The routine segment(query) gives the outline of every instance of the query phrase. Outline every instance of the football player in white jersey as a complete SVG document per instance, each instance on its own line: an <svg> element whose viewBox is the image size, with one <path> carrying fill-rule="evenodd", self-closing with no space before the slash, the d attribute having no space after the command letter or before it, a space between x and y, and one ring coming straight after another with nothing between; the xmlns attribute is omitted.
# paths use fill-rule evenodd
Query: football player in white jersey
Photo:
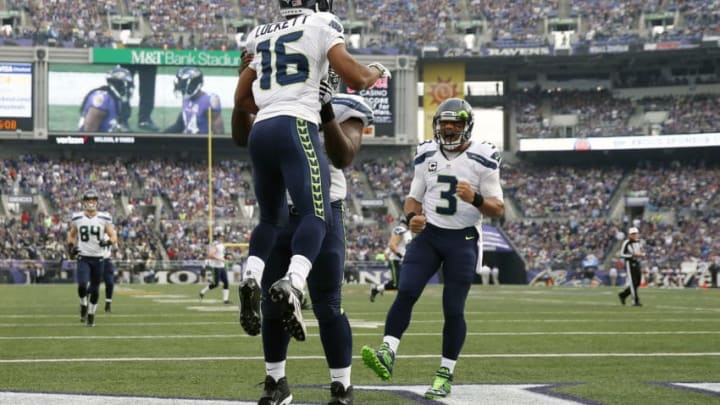
<svg viewBox="0 0 720 405"><path fill-rule="evenodd" d="M226 267L224 237L223 233L215 231L214 236L215 240L208 246L207 261L213 272L212 281L199 292L200 299L202 300L207 293L218 286L221 281L224 289L222 291L223 302L226 304L230 304L229 297L229 287L227 271Z"/></svg>
<svg viewBox="0 0 720 405"><path fill-rule="evenodd" d="M251 234L249 249L241 297L259 308L259 283L278 234L281 219L287 214L286 189L290 195L301 220L292 240L292 257L285 276L270 288L271 300L285 305L286 323L295 339L304 340L299 296L305 287L308 275L320 251L332 217L329 168L326 155L321 152L317 125L333 120L333 109L326 105L323 109L318 97L321 81L331 65L348 86L357 90L370 88L379 78L390 77L389 71L377 62L366 66L360 63L346 50L342 24L332 13L332 0L278 0L284 20L255 27L248 35L247 52L255 56L249 66L241 72L236 89L233 115L245 112L257 115L251 128L248 146L253 168L253 184L260 211L260 221Z"/></svg>
<svg viewBox="0 0 720 405"><path fill-rule="evenodd" d="M395 356L401 339L410 322L413 307L431 277L442 268L443 276L443 308L444 320L441 363L432 385L424 394L429 400L449 396L455 366L466 336L464 313L465 302L475 275L477 263L482 261L481 231L476 226L483 215L497 218L504 214L503 195L499 178L500 156L492 144L470 140L474 122L472 107L463 99L451 98L440 103L433 117L434 140L419 144L414 161L414 175L409 194L403 206L409 228L416 235L404 256L398 293L387 315L383 342L378 350L366 345L362 350L363 361L383 379L391 379Z"/></svg>
<svg viewBox="0 0 720 405"><path fill-rule="evenodd" d="M105 305L104 310L107 314L112 312L112 302L114 290L115 273L115 269L111 259L112 253L112 244L107 243L110 241L109 235L105 234L102 239L103 239L105 246L103 253L104 270L103 271L103 280L105 284Z"/></svg>
<svg viewBox="0 0 720 405"><path fill-rule="evenodd" d="M383 284L375 285L371 288L370 297L370 301L374 302L378 294L382 294L386 290L396 290L399 283L400 270L402 261L406 251L406 247L412 239L412 235L405 224L401 223L393 228L390 240L386 251L386 255L391 275L391 280Z"/></svg>
<svg viewBox="0 0 720 405"><path fill-rule="evenodd" d="M69 253L71 258L77 257L77 272L78 292L81 302L81 322L87 321L87 326L94 326L94 317L99 296L99 286L103 277L105 248L117 242L117 236L112 223L112 216L106 212L98 211L98 205L99 197L97 192L91 189L84 193L82 197L83 211L73 214L67 239ZM89 306L87 298L88 293L90 295ZM104 234L109 238L103 239Z"/></svg>
<svg viewBox="0 0 720 405"><path fill-rule="evenodd" d="M319 332L331 377L331 404L352 404L353 392L351 381L352 347L352 335L349 322L342 308L341 286L343 281L345 256L345 235L343 219L343 203L347 193L346 180L341 168L349 166L360 147L363 129L372 123L373 111L360 96L340 94L332 97L332 86L323 82L321 94L322 105L331 104L335 118L322 125L325 151L333 164L330 168L331 182L329 193L331 204L333 222L307 280L307 286L312 302L312 309L318 321ZM288 329L283 306L270 299L270 290L276 281L284 277L287 268L293 257L292 242L302 218L290 199L287 209L287 225L280 231L274 247L268 258L262 279L262 321L251 299L254 293L242 290L250 288L247 283L239 286L240 304L240 322L244 330L251 335L257 335L261 329L266 363L266 375L264 393L259 403L286 404L292 400L285 372L288 346L291 334L305 336L304 324L294 325L301 330ZM238 145L247 146L249 131L245 121L252 121L252 116L246 113L234 115L233 128L233 138Z"/></svg>

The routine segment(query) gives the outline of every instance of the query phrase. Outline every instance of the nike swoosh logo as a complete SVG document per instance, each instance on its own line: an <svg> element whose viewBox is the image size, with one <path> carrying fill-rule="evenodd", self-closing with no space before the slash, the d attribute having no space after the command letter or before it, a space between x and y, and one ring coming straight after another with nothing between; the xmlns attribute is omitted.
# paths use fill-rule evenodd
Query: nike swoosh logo
<svg viewBox="0 0 720 405"><path fill-rule="evenodd" d="M472 240L476 238L473 236L465 236L465 240Z"/></svg>

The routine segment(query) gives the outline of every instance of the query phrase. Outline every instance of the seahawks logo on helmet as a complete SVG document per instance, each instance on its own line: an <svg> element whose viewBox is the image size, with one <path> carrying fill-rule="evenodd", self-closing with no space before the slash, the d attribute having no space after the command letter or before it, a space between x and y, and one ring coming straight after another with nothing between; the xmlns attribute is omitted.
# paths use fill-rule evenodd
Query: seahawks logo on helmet
<svg viewBox="0 0 720 405"><path fill-rule="evenodd" d="M99 195L95 189L88 189L82 196L82 206L84 210L89 211L96 211L98 206Z"/></svg>
<svg viewBox="0 0 720 405"><path fill-rule="evenodd" d="M433 130L434 138L438 144L446 150L453 150L457 149L470 140L474 123L473 111L471 105L465 100L458 98L449 98L442 102L438 107L433 117ZM448 122L460 122L464 123L463 129L450 128L442 123Z"/></svg>
<svg viewBox="0 0 720 405"><path fill-rule="evenodd" d="M293 18L300 15L308 15L317 12L332 12L332 6L333 0L279 0L280 11L281 15L287 18Z"/></svg>
<svg viewBox="0 0 720 405"><path fill-rule="evenodd" d="M200 92L204 82L203 73L196 67L182 67L177 71L174 86L174 91L177 97L182 97L183 99L187 99L191 98Z"/></svg>

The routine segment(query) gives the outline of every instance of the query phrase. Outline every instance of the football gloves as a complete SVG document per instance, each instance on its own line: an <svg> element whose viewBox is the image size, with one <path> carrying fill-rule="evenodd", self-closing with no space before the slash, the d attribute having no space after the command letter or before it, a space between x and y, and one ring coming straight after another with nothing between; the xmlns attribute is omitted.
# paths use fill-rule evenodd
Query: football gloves
<svg viewBox="0 0 720 405"><path fill-rule="evenodd" d="M381 73L380 78L386 78L384 77L390 78L392 77L391 73L385 66L380 63L376 62L374 62L367 65L368 68L374 68L378 70Z"/></svg>
<svg viewBox="0 0 720 405"><path fill-rule="evenodd" d="M330 103L334 95L334 91L332 85L326 80L324 79L320 81L320 89L319 96L321 105L324 105Z"/></svg>
<svg viewBox="0 0 720 405"><path fill-rule="evenodd" d="M72 244L69 244L67 248L68 254L70 259L75 259L80 252L79 248L76 246Z"/></svg>

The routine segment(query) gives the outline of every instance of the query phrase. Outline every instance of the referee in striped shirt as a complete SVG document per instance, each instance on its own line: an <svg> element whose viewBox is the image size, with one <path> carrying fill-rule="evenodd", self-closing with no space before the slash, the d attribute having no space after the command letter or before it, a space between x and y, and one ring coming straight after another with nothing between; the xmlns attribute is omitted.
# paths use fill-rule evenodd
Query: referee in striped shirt
<svg viewBox="0 0 720 405"><path fill-rule="evenodd" d="M632 306L643 306L639 301L638 290L641 280L641 264L639 259L646 256L642 251L639 241L639 230L635 227L631 227L628 231L628 238L624 240L620 252L620 256L624 261L628 285L623 291L618 294L621 304L625 305L628 296L632 296L633 301Z"/></svg>

